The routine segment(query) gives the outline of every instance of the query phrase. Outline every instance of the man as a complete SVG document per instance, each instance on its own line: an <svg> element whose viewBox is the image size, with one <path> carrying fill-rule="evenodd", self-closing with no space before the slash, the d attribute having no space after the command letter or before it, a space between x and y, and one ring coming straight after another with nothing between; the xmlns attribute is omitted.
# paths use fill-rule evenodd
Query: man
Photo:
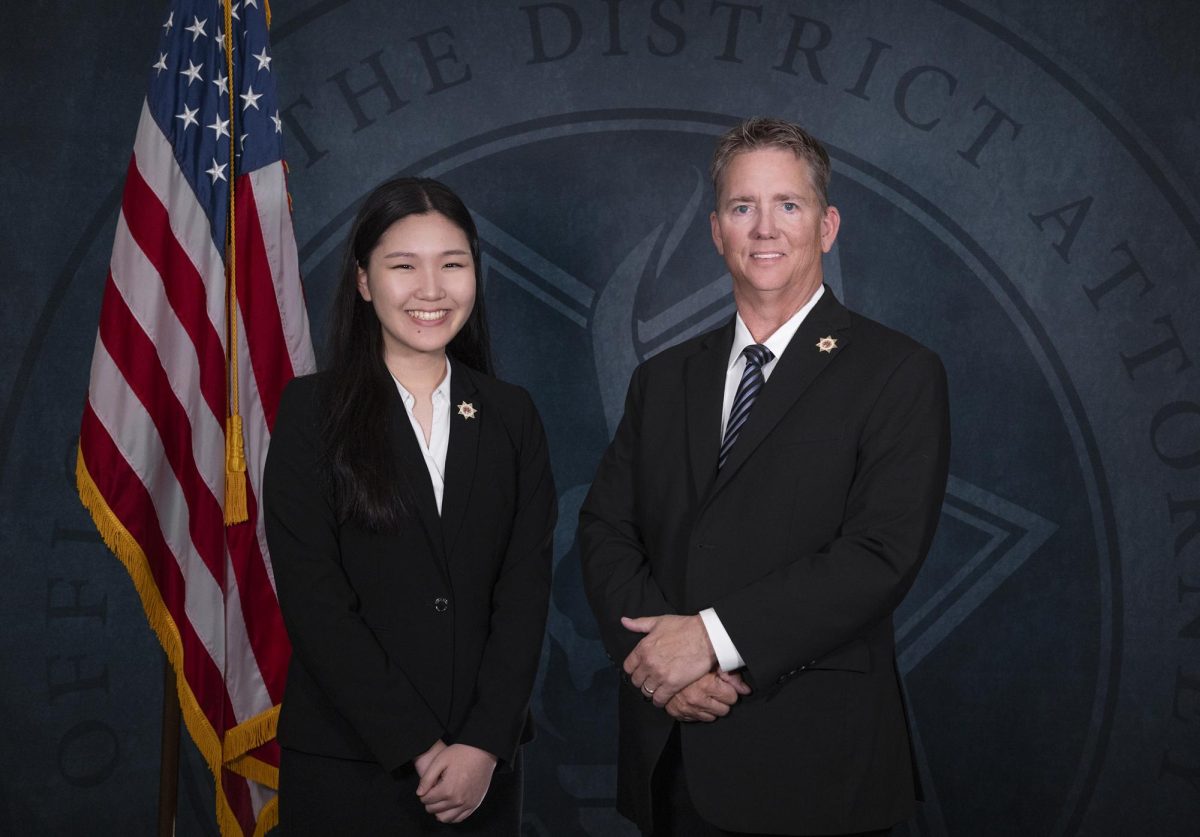
<svg viewBox="0 0 1200 837"><path fill-rule="evenodd" d="M913 340L845 309L823 285L821 257L833 246L841 216L827 201L829 158L820 144L796 124L755 118L730 131L719 141L711 169L717 206L711 215L712 239L729 268L738 316L723 327L665 351L641 365L633 375L622 420L581 511L579 532L587 592L609 654L627 674L619 695L619 810L649 834L675 835L883 833L913 813L915 792L906 720L895 663L892 617L927 553L939 513L948 471L949 425L945 373L936 355Z"/></svg>

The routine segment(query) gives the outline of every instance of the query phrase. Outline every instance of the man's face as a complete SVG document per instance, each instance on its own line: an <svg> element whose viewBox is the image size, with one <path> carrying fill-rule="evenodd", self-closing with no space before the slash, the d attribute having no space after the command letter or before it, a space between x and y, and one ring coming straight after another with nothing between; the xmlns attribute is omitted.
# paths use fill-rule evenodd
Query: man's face
<svg viewBox="0 0 1200 837"><path fill-rule="evenodd" d="M792 312L799 309L822 283L821 255L832 248L841 220L835 207L822 208L807 163L785 148L764 148L735 155L725 169L717 208L710 217L713 241L731 272L736 303Z"/></svg>

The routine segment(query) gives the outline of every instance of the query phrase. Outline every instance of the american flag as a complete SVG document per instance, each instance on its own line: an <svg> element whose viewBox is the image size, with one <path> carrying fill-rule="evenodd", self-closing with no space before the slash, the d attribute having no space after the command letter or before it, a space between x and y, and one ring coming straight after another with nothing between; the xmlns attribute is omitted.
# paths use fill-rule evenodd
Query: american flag
<svg viewBox="0 0 1200 837"><path fill-rule="evenodd" d="M261 834L277 821L278 748L273 737L291 648L280 616L259 505L262 469L281 391L291 377L313 371L314 361L286 189L280 117L264 0L177 0L164 18L127 175L104 295L77 460L79 494L106 542L126 566L174 670L185 724L216 778L216 816L223 834ZM232 489L245 484L245 522L227 524L227 465L233 474ZM231 432L227 457L227 431L234 413L242 418L244 444ZM236 289L236 311L229 311L230 285ZM237 470L244 450L245 480Z"/></svg>

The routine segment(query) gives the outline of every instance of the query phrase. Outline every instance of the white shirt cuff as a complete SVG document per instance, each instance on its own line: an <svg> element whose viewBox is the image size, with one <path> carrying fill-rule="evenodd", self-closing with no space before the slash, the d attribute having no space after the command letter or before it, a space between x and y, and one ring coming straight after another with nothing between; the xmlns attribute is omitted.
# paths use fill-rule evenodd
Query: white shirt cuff
<svg viewBox="0 0 1200 837"><path fill-rule="evenodd" d="M707 608L700 611L700 615L717 658L720 669L726 672L733 671L744 667L745 663L713 608Z"/></svg>

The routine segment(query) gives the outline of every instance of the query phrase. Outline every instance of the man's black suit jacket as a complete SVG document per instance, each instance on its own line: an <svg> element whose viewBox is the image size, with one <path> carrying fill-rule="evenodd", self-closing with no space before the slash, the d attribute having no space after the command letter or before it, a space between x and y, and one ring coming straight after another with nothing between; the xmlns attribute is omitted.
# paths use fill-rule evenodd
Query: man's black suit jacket
<svg viewBox="0 0 1200 837"><path fill-rule="evenodd" d="M937 355L905 336L845 309L828 290L802 323L767 381L723 469L717 470L723 392L734 323L665 351L641 365L631 380L624 416L579 515L586 588L609 656L619 665L641 637L620 627L621 615L693 614L713 606L742 657L752 693L716 722L681 725L683 760L694 804L706 819L726 830L790 834L844 833L884 828L912 815L915 794L906 719L895 664L892 616L927 553L939 514L948 472L949 426L945 372ZM620 744L618 808L645 830L651 830L651 775L674 722L625 685L619 695ZM828 352L817 346L827 336L837 342Z"/></svg>
<svg viewBox="0 0 1200 837"><path fill-rule="evenodd" d="M439 518L428 471L398 391L386 427L400 477L406 479L414 508L399 531L382 534L336 518L320 463L322 447L319 431L320 376L299 377L285 388L269 448L264 479L266 529L281 609L293 648L277 737L282 746L320 755L376 761L388 772L414 759L439 739L475 745L510 763L519 745L533 735L528 706L539 659L549 595L556 500L543 429L530 397L524 391L452 362L450 427L442 514ZM461 417L455 407L465 401L475 408L474 418Z"/></svg>

